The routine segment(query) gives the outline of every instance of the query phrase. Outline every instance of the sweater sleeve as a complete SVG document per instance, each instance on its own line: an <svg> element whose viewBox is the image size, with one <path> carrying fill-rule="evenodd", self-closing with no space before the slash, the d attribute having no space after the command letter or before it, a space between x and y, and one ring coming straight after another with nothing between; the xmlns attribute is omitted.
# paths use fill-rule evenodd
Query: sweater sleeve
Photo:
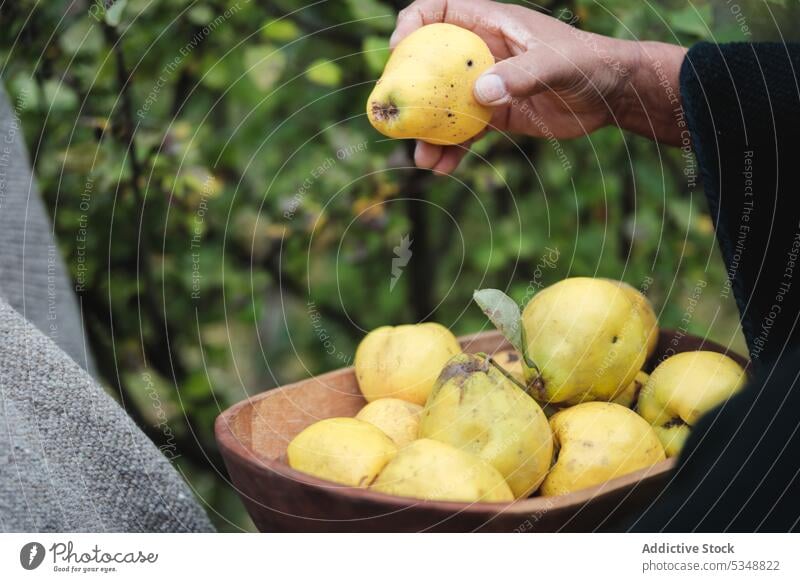
<svg viewBox="0 0 800 582"><path fill-rule="evenodd" d="M800 327L797 320L800 313L800 161L797 142L800 137L800 45L738 43L725 45L701 43L690 49L681 69L681 96L704 187L751 356L753 376L746 389L702 418L693 429L664 493L628 527L635 531L786 531L800 528L800 400Z"/></svg>
<svg viewBox="0 0 800 582"><path fill-rule="evenodd" d="M797 345L800 340L800 203L800 160L798 142L800 135L800 45L769 43L736 43L724 45L701 43L690 49L681 71L681 94L703 183L733 293L739 308L743 330L755 367L776 359L782 350Z"/></svg>

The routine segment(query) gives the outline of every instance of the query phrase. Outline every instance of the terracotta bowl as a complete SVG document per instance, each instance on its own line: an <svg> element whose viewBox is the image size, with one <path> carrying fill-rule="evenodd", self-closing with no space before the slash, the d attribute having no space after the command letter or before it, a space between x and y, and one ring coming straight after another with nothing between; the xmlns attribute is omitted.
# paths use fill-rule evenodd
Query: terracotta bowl
<svg viewBox="0 0 800 582"><path fill-rule="evenodd" d="M364 404L352 368L347 368L265 392L233 406L217 417L215 425L216 437L232 481L259 531L350 532L359 531L503 531L589 531L616 527L646 507L664 488L674 464L674 460L667 460L651 467L581 491L558 497L533 497L509 503L467 503L427 501L391 496L367 490L337 485L293 470L286 464L286 447L292 438L315 421L331 417L355 415ZM717 344L684 334L662 330L659 345L649 367L675 353L702 349L726 353L745 366L748 361ZM510 347L498 332L488 332L460 338L465 351L491 353Z"/></svg>

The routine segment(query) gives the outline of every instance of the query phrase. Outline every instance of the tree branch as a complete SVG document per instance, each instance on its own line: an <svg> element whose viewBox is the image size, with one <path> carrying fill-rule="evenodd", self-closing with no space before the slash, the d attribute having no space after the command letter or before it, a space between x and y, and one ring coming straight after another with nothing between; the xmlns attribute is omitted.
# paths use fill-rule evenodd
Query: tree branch
<svg viewBox="0 0 800 582"><path fill-rule="evenodd" d="M405 193L409 198L406 203L406 212L411 225L411 232L409 236L412 246L413 257L409 262L407 268L410 283L408 287L409 302L412 307L415 321L421 322L432 318L434 305L433 294L435 275L432 263L432 248L429 238L429 228L427 210L427 206L422 198L417 198L421 192L426 190L425 185L430 175L429 171L416 168L406 170L399 191ZM413 160L415 143L409 139L407 146L408 159Z"/></svg>
<svg viewBox="0 0 800 582"><path fill-rule="evenodd" d="M106 39L114 52L116 63L116 75L117 89L121 99L121 117L122 145L126 150L132 176L130 182L136 203L140 210L139 233L144 223L145 197L141 183L146 177L135 147L133 109L129 89L132 76L126 65L120 36L115 28L105 23L103 28ZM152 262L152 252L149 235L139 236L141 247L137 262L137 276L141 272L143 283L139 296L143 302L144 310L158 337L164 340L165 348L162 353L168 360L171 378L178 384L187 376L186 368L178 354L172 350L169 340L172 334L171 326L154 293L157 287ZM147 366L147 354L143 355Z"/></svg>

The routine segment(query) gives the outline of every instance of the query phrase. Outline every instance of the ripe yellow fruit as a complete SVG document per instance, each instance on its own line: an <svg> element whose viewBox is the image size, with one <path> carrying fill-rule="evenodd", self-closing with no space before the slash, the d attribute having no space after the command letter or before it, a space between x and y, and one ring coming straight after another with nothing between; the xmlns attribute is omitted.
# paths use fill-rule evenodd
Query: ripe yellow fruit
<svg viewBox="0 0 800 582"><path fill-rule="evenodd" d="M484 129L492 114L491 109L478 103L473 96L473 87L477 78L495 62L487 44L477 35L466 29L446 23L435 23L420 28L401 41L394 50L367 102L366 111L371 124L385 136L403 139L420 139L433 144L459 144L474 136Z"/></svg>
<svg viewBox="0 0 800 582"><path fill-rule="evenodd" d="M634 412L617 404L606 402L587 402L563 410L552 417L550 423L558 449L556 460L540 490L542 495L561 495L602 483L609 480L652 465L665 459L665 453L658 438L650 426Z"/></svg>
<svg viewBox="0 0 800 582"><path fill-rule="evenodd" d="M637 410L642 417L651 424L661 440L669 457L678 455L693 426L702 415L731 397L743 387L747 379L744 369L730 358L722 354L708 351L695 351L676 354L660 363L650 376L639 396Z"/></svg>
<svg viewBox="0 0 800 582"><path fill-rule="evenodd" d="M423 405L443 367L450 358L461 352L461 347L454 335L447 328L435 323L379 327L369 333L358 346L355 357L355 372L361 391L368 402L383 398L392 397Z"/></svg>
<svg viewBox="0 0 800 582"><path fill-rule="evenodd" d="M389 494L428 500L458 501L467 502L508 502L513 500L513 494L500 474L493 467L476 456L444 443L428 439L421 439L415 441L400 451L394 459L385 467L372 486L374 490Z"/></svg>
<svg viewBox="0 0 800 582"><path fill-rule="evenodd" d="M616 395L611 401L627 408L633 408L637 401L642 388L647 383L649 376L646 372L640 371L632 382L623 390Z"/></svg>
<svg viewBox="0 0 800 582"><path fill-rule="evenodd" d="M399 399L393 398L382 398L369 403L358 412L355 418L372 424L381 430L394 441L398 447L402 448L417 438L420 419L420 413L424 410L422 406Z"/></svg>
<svg viewBox="0 0 800 582"><path fill-rule="evenodd" d="M526 381L534 397L543 402L572 404L592 400L610 400L623 387L631 383L645 362L648 331L638 309L626 293L617 284L601 279L579 277L565 279L543 290L528 303L522 314L522 325L527 358L523 362Z"/></svg>
<svg viewBox="0 0 800 582"><path fill-rule="evenodd" d="M288 445L287 454L289 465L295 469L320 478L355 487L368 487L384 467L397 453L397 448L394 442L378 428L371 424L354 418L331 418L314 423L299 433Z"/></svg>
<svg viewBox="0 0 800 582"><path fill-rule="evenodd" d="M462 354L450 360L443 370L427 401L419 427L419 438L429 438L444 442L479 456L500 472L517 498L528 496L540 485L550 466L553 448L552 435L545 415L536 402L482 356Z"/></svg>
<svg viewBox="0 0 800 582"><path fill-rule="evenodd" d="M620 288L627 293L629 297L637 308L644 323L648 334L647 345L647 358L649 359L652 355L657 347L659 336L659 330L657 316L653 307L648 298L636 288L622 281L613 281L619 284Z"/></svg>

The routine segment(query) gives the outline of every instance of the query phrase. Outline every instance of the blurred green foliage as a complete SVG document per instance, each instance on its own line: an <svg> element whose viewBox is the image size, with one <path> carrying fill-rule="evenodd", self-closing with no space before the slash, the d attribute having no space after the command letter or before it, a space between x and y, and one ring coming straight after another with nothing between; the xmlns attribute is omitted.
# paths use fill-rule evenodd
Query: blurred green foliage
<svg viewBox="0 0 800 582"><path fill-rule="evenodd" d="M362 106L385 61L395 15L405 2L350 0L304 4L287 0L120 0L106 13L98 2L18 0L0 7L2 78L20 113L39 182L52 214L61 249L74 278L103 380L159 446L168 444L157 414L163 410L176 440L177 462L221 529L252 528L226 477L212 435L213 420L221 409L255 392L348 364L364 331L379 325L433 319L463 334L486 329L486 321L470 300L474 288L500 287L520 301L542 286L571 274L616 277L647 289L665 327L681 327L744 351L733 300L724 293L724 274L701 190L687 185L681 153L610 128L573 141L485 138L451 179L412 169L407 144L385 139L370 128ZM799 31L779 30L775 23L797 21L797 2L773 2L577 0L544 7L581 28L617 36L678 42L789 39ZM412 253L392 285L393 259L402 259L404 236ZM153 389L162 407L153 406Z"/></svg>

